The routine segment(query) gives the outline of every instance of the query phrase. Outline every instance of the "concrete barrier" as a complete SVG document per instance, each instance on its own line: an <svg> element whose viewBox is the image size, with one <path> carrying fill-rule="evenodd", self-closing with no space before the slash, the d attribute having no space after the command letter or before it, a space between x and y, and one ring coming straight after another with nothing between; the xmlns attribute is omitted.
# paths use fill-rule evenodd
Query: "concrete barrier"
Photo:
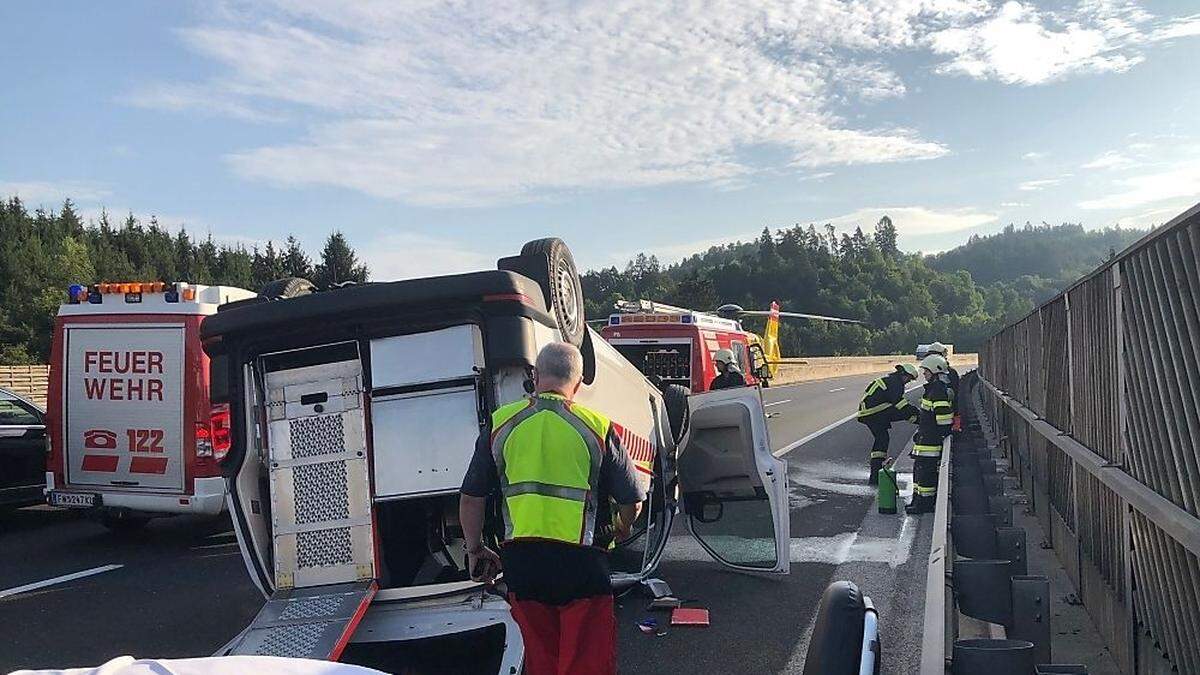
<svg viewBox="0 0 1200 675"><path fill-rule="evenodd" d="M915 361L911 355L886 355L881 356L813 357L802 359L785 359L781 362L779 372L771 384L778 385L790 384L853 375L865 375L889 372L898 363ZM977 354L954 354L950 360L952 365L961 372L966 367L974 367L977 363Z"/></svg>
<svg viewBox="0 0 1200 675"><path fill-rule="evenodd" d="M913 360L910 355L878 356L814 357L802 359L785 359L781 362L779 374L771 383L777 385L791 384L852 375L863 375L888 372L898 363ZM24 366L0 366L0 388L8 389L37 402L41 406L45 407L49 365L28 365ZM956 354L951 357L951 364L961 371L965 367L974 367L977 362L977 354Z"/></svg>

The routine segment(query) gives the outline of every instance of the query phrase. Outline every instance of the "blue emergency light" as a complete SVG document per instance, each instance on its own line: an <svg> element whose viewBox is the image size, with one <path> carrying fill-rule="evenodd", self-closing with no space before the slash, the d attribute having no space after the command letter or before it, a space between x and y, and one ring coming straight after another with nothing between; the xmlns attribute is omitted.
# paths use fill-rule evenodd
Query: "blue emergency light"
<svg viewBox="0 0 1200 675"><path fill-rule="evenodd" d="M621 316L610 316L609 321L609 325L619 325L621 322Z"/></svg>
<svg viewBox="0 0 1200 675"><path fill-rule="evenodd" d="M72 284L68 289L68 304L80 304L80 296L85 293L85 289L82 285L76 284Z"/></svg>

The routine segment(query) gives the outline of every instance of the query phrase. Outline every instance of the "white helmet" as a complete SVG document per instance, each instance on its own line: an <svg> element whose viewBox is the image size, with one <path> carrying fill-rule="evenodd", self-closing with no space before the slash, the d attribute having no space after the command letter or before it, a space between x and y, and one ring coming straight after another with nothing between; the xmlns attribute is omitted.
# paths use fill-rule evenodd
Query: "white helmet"
<svg viewBox="0 0 1200 675"><path fill-rule="evenodd" d="M732 364L734 360L734 356L732 350L728 349L718 349L714 355L714 361L717 363L723 363L727 365Z"/></svg>
<svg viewBox="0 0 1200 675"><path fill-rule="evenodd" d="M923 359L920 363L921 368L928 370L934 374L941 374L949 372L949 365L945 358L939 355L931 353Z"/></svg>
<svg viewBox="0 0 1200 675"><path fill-rule="evenodd" d="M936 341L928 345L927 350L927 354L937 354L944 357L947 355L948 349L946 345L937 341Z"/></svg>

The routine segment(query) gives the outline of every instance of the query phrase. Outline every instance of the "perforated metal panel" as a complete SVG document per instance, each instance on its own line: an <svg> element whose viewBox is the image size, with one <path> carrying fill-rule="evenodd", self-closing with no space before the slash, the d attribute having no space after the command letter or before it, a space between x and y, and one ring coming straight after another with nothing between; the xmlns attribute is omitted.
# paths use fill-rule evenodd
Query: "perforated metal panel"
<svg viewBox="0 0 1200 675"><path fill-rule="evenodd" d="M276 592L260 611L240 640L231 649L229 653L315 659L335 659L361 619L377 588L375 582L370 581Z"/></svg>
<svg viewBox="0 0 1200 675"><path fill-rule="evenodd" d="M366 456L366 442L361 395L361 373L358 361L348 361L274 372L267 374L267 404L270 418L268 434L276 581L278 589L301 588L375 578L373 534L371 524L371 493Z"/></svg>

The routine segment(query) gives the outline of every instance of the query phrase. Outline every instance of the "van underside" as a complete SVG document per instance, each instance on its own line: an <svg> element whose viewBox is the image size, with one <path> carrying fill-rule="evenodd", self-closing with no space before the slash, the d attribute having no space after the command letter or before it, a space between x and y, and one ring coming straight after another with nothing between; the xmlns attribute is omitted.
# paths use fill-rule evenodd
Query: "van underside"
<svg viewBox="0 0 1200 675"><path fill-rule="evenodd" d="M503 270L351 287L278 301L250 301L229 306L205 322L201 332L213 363L212 400L230 405L232 445L224 464L235 526L249 572L269 601L251 626L224 651L338 659L391 672L517 672L524 650L506 601L469 580L458 513L458 491L478 438L494 408L522 397L539 346L563 338L557 319L544 309L542 288L526 276ZM584 332L585 386L602 377L607 387L583 387L578 400L610 412L637 453L647 485L668 425L659 393L610 346ZM655 527L644 515L635 535L612 552L613 569L635 584L665 537L668 509L660 493L651 502ZM485 520L485 540L496 541L503 528L498 508L492 504Z"/></svg>

